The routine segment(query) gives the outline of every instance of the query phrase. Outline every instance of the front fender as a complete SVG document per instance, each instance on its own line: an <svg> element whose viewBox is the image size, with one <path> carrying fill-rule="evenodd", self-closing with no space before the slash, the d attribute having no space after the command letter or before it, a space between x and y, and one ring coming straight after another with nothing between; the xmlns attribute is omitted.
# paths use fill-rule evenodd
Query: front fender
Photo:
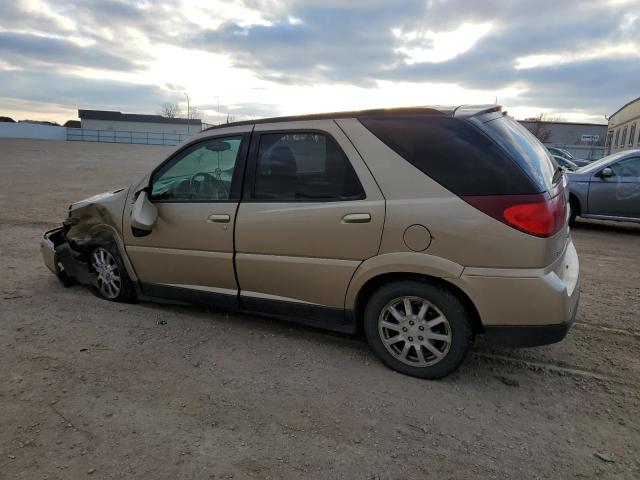
<svg viewBox="0 0 640 480"><path fill-rule="evenodd" d="M127 255L122 234L122 217L127 196L129 190L125 189L105 197L95 197L96 201L86 201L72 205L68 219L64 222L68 229L66 236L71 247L78 251L83 253L92 247L100 245L106 241L110 241L115 244L129 276L134 281L138 280L134 268Z"/></svg>
<svg viewBox="0 0 640 480"><path fill-rule="evenodd" d="M455 279L461 276L464 267L447 259L423 253L411 252L395 252L376 256L363 261L356 270L350 282L345 299L345 309L354 310L358 293L367 282L381 275L402 273L427 275L439 278L445 278Z"/></svg>
<svg viewBox="0 0 640 480"><path fill-rule="evenodd" d="M134 268L127 254L122 236L119 231L110 225L104 224L96 224L89 230L86 248L103 245L105 241L110 241L115 245L127 271L129 277L133 282L137 281L137 276Z"/></svg>

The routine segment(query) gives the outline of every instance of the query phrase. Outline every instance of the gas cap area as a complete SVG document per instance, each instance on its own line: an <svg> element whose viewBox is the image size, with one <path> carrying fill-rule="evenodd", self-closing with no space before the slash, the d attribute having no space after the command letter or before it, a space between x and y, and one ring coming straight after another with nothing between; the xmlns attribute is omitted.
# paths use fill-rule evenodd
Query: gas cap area
<svg viewBox="0 0 640 480"><path fill-rule="evenodd" d="M426 250L430 246L431 240L431 235L429 231L424 225L415 224L408 227L405 231L403 236L405 245L412 251L419 252Z"/></svg>

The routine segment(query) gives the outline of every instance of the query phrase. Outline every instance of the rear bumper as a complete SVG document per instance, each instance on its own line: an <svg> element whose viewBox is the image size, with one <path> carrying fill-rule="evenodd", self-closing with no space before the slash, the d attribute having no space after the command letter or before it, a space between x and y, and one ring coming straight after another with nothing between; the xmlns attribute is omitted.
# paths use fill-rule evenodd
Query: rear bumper
<svg viewBox="0 0 640 480"><path fill-rule="evenodd" d="M553 264L546 268L536 269L499 269L465 268L460 278L454 281L470 298L478 311L485 332L489 340L497 344L513 347L527 347L543 345L560 341L567 333L576 315L579 299L579 261L574 245L569 237L564 251Z"/></svg>
<svg viewBox="0 0 640 480"><path fill-rule="evenodd" d="M502 347L515 348L523 348L534 347L556 343L564 339L571 327L575 318L577 311L577 301L576 306L573 310L572 316L568 321L557 324L545 325L493 326L488 326L484 327L486 340L491 344Z"/></svg>

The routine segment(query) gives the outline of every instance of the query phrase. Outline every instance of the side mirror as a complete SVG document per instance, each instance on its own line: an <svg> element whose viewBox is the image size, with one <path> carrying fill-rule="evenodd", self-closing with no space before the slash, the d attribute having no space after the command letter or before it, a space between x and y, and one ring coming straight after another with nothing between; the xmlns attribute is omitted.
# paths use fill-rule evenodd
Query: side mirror
<svg viewBox="0 0 640 480"><path fill-rule="evenodd" d="M600 172L600 176L603 178L613 177L613 171L610 167L606 167Z"/></svg>
<svg viewBox="0 0 640 480"><path fill-rule="evenodd" d="M133 206L131 216L131 222L132 232L134 236L144 236L150 234L156 223L158 215L157 207L148 199L147 191L143 190L139 194Z"/></svg>

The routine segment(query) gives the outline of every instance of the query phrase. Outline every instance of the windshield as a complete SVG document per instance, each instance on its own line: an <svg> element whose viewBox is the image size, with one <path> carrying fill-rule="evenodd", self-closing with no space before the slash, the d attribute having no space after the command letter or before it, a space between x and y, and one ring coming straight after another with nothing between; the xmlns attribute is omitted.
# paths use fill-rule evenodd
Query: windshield
<svg viewBox="0 0 640 480"><path fill-rule="evenodd" d="M581 173L588 173L607 165L609 163L625 156L629 154L629 151L620 152L606 156L600 159L578 169L577 171Z"/></svg>

